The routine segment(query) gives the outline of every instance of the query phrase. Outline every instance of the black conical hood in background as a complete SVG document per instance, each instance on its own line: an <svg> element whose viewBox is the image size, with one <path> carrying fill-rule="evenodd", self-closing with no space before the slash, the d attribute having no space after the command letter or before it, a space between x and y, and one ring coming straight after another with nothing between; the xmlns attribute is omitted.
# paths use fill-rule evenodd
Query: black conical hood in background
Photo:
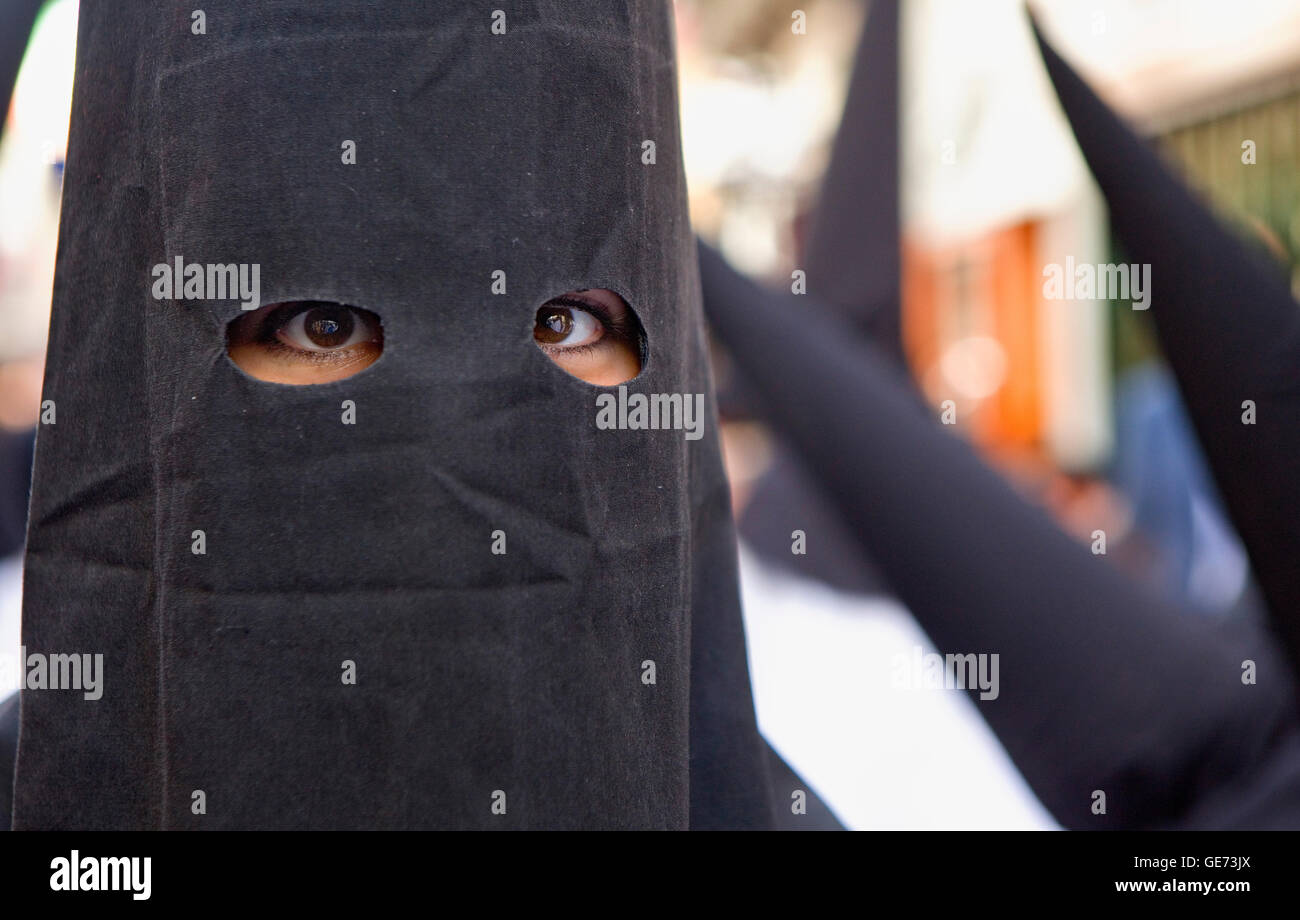
<svg viewBox="0 0 1300 920"><path fill-rule="evenodd" d="M1151 265L1150 308L1164 354L1173 369L1221 494L1246 548L1265 600L1294 660L1300 662L1300 481L1295 467L1300 444L1300 311L1277 267L1250 250L1161 161L1156 154L1111 111L1048 44L1035 24L1035 32L1047 69L1082 152L1108 203L1113 228L1130 263ZM1235 160L1250 180L1256 167L1239 163L1239 139L1234 136L1218 156ZM1254 404L1255 423L1243 424L1247 401Z"/></svg>
<svg viewBox="0 0 1300 920"><path fill-rule="evenodd" d="M0 483L0 555L7 555L21 546L26 519L27 487L31 465L31 433L0 432L0 473L4 479ZM3 135L19 69L36 20L45 0L0 0L0 139ZM0 702L0 830L8 828L12 799L12 768L17 741L17 695Z"/></svg>
<svg viewBox="0 0 1300 920"><path fill-rule="evenodd" d="M841 123L833 143L830 159L810 221L801 267L807 271L808 292L843 315L854 326L902 363L899 140L899 0L871 0L855 57Z"/></svg>
<svg viewBox="0 0 1300 920"><path fill-rule="evenodd" d="M0 431L0 556L6 556L21 547L25 529L28 486L30 478L33 433L28 430L21 432ZM0 0L0 139L3 136L19 70L37 18L46 0Z"/></svg>
<svg viewBox="0 0 1300 920"><path fill-rule="evenodd" d="M927 412L910 381L872 343L857 340L842 321L799 296L766 290L735 272L714 250L701 247L701 277L713 329L755 382L777 430L833 498L852 530L942 654L998 656L998 688L985 698L967 681L971 698L1044 804L1066 827L1087 829L1183 826L1264 826L1297 818L1254 808L1228 813L1240 799L1206 810L1214 794L1239 787L1297 731L1295 684L1272 635L1252 622L1213 622L1154 595L1067 535ZM1243 685L1241 663L1249 658L1257 665L1258 683ZM1098 791L1104 793L1105 813L1096 811Z"/></svg>
<svg viewBox="0 0 1300 920"><path fill-rule="evenodd" d="M0 431L0 556L5 556L21 547L25 528L28 485L30 477L33 433L29 430L22 432ZM37 18L45 0L0 0L0 139L4 132L18 73Z"/></svg>
<svg viewBox="0 0 1300 920"><path fill-rule="evenodd" d="M901 254L899 232L899 0L871 0L859 41L841 121L809 226L805 250L799 267L805 271L809 296L839 314L856 333L875 342L882 352L904 367L901 332ZM834 504L793 453L778 441L770 470L759 479L739 521L741 536L762 558L840 589L863 594L877 594L888 590L877 568L849 534ZM806 555L791 554L793 530L806 532Z"/></svg>

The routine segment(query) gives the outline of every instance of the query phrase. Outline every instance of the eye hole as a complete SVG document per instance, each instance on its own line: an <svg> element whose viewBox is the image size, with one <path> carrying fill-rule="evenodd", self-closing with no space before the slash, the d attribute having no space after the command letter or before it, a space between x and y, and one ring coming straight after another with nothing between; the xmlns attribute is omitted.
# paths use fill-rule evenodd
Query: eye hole
<svg viewBox="0 0 1300 920"><path fill-rule="evenodd" d="M302 385L330 382L351 376L373 363L383 351L383 331L379 317L370 311L342 304L318 301L302 301L268 305L239 317L227 326L227 347L231 360L252 376L271 382Z"/></svg>
<svg viewBox="0 0 1300 920"><path fill-rule="evenodd" d="M644 332L634 312L618 294L608 289L585 289L566 293L548 301L537 311L534 328L534 339L539 348L566 372L587 382L604 386L627 382L640 372Z"/></svg>

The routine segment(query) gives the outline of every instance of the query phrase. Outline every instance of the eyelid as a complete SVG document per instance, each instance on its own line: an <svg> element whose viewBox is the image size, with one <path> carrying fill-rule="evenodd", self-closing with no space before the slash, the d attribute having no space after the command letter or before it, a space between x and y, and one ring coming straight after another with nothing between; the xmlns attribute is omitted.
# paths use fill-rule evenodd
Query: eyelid
<svg viewBox="0 0 1300 920"><path fill-rule="evenodd" d="M293 319L311 310L320 302L314 301L296 301L283 303L277 306L258 321L257 332L258 339L265 342L276 338L276 333ZM342 304L337 304L346 308L355 312L355 308Z"/></svg>
<svg viewBox="0 0 1300 920"><path fill-rule="evenodd" d="M584 310L596 316L603 324L614 321L612 313L607 306L598 301L585 299L578 296L564 295L559 297L553 298L544 304L543 308L550 306L560 306Z"/></svg>
<svg viewBox="0 0 1300 920"><path fill-rule="evenodd" d="M273 351L283 356L318 361L328 357L341 358L366 345L372 345L382 351L384 340L384 329L381 317L372 311L353 305L332 301L304 300L267 304L258 310L241 315L228 323L226 335L228 350L233 347L255 347L265 352ZM345 309L352 315L360 340L326 349L315 350L287 341L282 333L296 319L322 306Z"/></svg>
<svg viewBox="0 0 1300 920"><path fill-rule="evenodd" d="M311 299L268 303L256 310L244 313L226 323L226 353L233 364L250 376L266 382L299 386L329 383L349 378L373 365L383 354L385 342L384 324L380 315L366 308L336 301ZM321 308L346 312L354 325L354 332L341 344L316 350L307 348L289 334L294 320ZM304 322L299 337L307 339Z"/></svg>
<svg viewBox="0 0 1300 920"><path fill-rule="evenodd" d="M577 349L595 347L609 337L609 320L603 317L598 311L578 306L571 302L561 302L557 299L538 310L539 323L544 315L552 316L561 311L569 317L570 329L563 339L558 341L545 341L535 338L538 345L548 351L570 353Z"/></svg>
<svg viewBox="0 0 1300 920"><path fill-rule="evenodd" d="M536 343L544 349L571 351L577 348L591 348L610 337L637 344L638 350L642 349L641 335L632 314L626 308L620 316L616 316L608 305L596 300L582 297L580 291L550 299L542 307L559 306L583 310L593 315L601 324L605 334L595 342L577 346L563 346L556 344Z"/></svg>
<svg viewBox="0 0 1300 920"><path fill-rule="evenodd" d="M644 369L647 355L646 335L636 311L617 290L605 288L573 289L545 301L537 308L533 331L533 343L558 367L570 376L597 386L606 386L633 379ZM552 341L565 327L546 315L549 307L554 313L562 309L581 313L600 323L602 334L595 340L571 346ZM599 296L588 296L589 289Z"/></svg>
<svg viewBox="0 0 1300 920"><path fill-rule="evenodd" d="M379 316L372 311L349 304L325 301L289 301L277 305L263 316L259 318L254 315L248 318L254 321L253 339L263 344L270 344L277 340L277 333L298 317L322 306L339 307L347 310L367 328L371 328L377 333L382 333L382 322Z"/></svg>

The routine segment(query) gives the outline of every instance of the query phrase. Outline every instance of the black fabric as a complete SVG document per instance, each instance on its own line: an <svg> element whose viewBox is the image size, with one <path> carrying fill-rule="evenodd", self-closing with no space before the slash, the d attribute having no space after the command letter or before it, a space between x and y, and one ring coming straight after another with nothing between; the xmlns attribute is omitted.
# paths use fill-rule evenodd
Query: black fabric
<svg viewBox="0 0 1300 920"><path fill-rule="evenodd" d="M763 389L772 420L837 502L848 523L942 654L999 654L1000 684L996 699L981 699L976 687L969 694L1039 798L1062 824L1071 828L1173 827L1193 821L1225 826L1237 819L1222 808L1208 817L1196 809L1270 760L1286 757L1297 719L1294 677L1272 636L1254 623L1216 621L1170 605L1067 536L926 412L911 385L879 348L854 339L846 325L794 295L765 290L732 270L714 250L701 246L701 274L709 319L734 358ZM1243 661L1254 661L1257 683L1243 683ZM1106 814L1093 814L1094 792L1106 793Z"/></svg>
<svg viewBox="0 0 1300 920"><path fill-rule="evenodd" d="M35 430L17 431L0 430L0 557L7 556L21 548L25 533L35 434Z"/></svg>
<svg viewBox="0 0 1300 920"><path fill-rule="evenodd" d="M1239 829L1300 831L1300 730L1293 728L1274 747L1270 755L1255 763L1243 763L1240 776L1198 800L1180 824L1180 829L1196 830Z"/></svg>
<svg viewBox="0 0 1300 920"><path fill-rule="evenodd" d="M832 500L800 461L798 455L780 440L776 440L771 465L755 484L751 495L739 515L738 526L746 545L764 561L806 578L810 578L840 590L867 596L888 594L888 586L877 566L854 538L850 527L843 521ZM803 553L792 553L795 530L803 533Z"/></svg>
<svg viewBox="0 0 1300 920"><path fill-rule="evenodd" d="M0 430L0 558L21 548L24 536L34 437L34 431L17 432ZM38 15L46 0L0 0L0 118L0 138L4 131L18 73Z"/></svg>
<svg viewBox="0 0 1300 920"><path fill-rule="evenodd" d="M16 754L19 724L19 694L14 693L0 701L0 830L8 831L11 826L13 798L13 770Z"/></svg>
<svg viewBox="0 0 1300 920"><path fill-rule="evenodd" d="M1291 296L1285 275L1228 229L1092 91L1049 46L1035 25L1035 33L1049 74L1085 158L1106 199L1112 224L1129 262L1151 265L1150 306L1162 351L1171 366L1229 515L1249 554L1253 572L1294 664L1300 662L1300 482L1293 461L1300 450L1300 307ZM1243 425L1244 401L1254 402L1255 424Z"/></svg>
<svg viewBox="0 0 1300 920"><path fill-rule="evenodd" d="M900 211L899 126L899 0L871 0L857 49L843 111L816 206L810 218L802 267L807 271L807 290L815 299L830 307L902 364Z"/></svg>
<svg viewBox="0 0 1300 920"><path fill-rule="evenodd" d="M669 4L639 0L538 0L508 7L506 35L492 34L491 8L454 3L299 2L205 4L207 35L191 34L191 4L84 4L44 398L57 400L58 420L38 437L27 559L23 636L29 652L103 652L106 672L103 699L47 690L23 693L14 825L19 828L381 828L770 827L772 814L764 745L755 727L735 577L735 543L718 444L682 172ZM326 299L375 311L384 323L384 355L368 370L341 382L295 388L250 379L224 355L224 329L239 303L152 300L150 266L180 256L197 263L259 263L262 302ZM553 295L584 287L610 287L624 296L647 330L648 360L632 391L707 394L706 437L689 442L680 430L596 430L596 389L556 368L531 340L535 310ZM507 295L489 292L494 270L507 272ZM343 140L356 141L357 165L340 163ZM493 530L506 532L507 554L490 553ZM342 662L356 662L356 686L341 683ZM206 556L191 553L193 531L206 532ZM506 792L506 815L491 813L494 790ZM355 402L356 424L341 424L343 400ZM657 163L641 162L645 139L656 141ZM206 793L206 815L192 813L194 791ZM656 684L642 682L645 660L656 662Z"/></svg>
<svg viewBox="0 0 1300 920"><path fill-rule="evenodd" d="M855 335L873 341L900 366L905 366L901 327L901 267L899 185L899 0L872 0L859 40L842 116L810 222L802 263L812 301L801 309L829 308L844 319ZM795 452L779 442L772 466L758 480L738 520L741 536L763 560L843 590L866 595L888 594L889 586L878 568L852 538L820 485L802 466ZM791 554L791 534L796 529L816 536L803 555Z"/></svg>
<svg viewBox="0 0 1300 920"><path fill-rule="evenodd" d="M37 17L46 0L0 0L0 99L3 103L0 113L0 136L3 135L12 95L20 67Z"/></svg>
<svg viewBox="0 0 1300 920"><path fill-rule="evenodd" d="M0 431L0 556L6 556L21 548L24 537L33 448L34 431L18 432ZM0 138L3 135L17 77L36 19L46 0L0 0ZM18 729L18 698L16 693L0 703L0 830L8 830L11 821L13 785L12 781Z"/></svg>

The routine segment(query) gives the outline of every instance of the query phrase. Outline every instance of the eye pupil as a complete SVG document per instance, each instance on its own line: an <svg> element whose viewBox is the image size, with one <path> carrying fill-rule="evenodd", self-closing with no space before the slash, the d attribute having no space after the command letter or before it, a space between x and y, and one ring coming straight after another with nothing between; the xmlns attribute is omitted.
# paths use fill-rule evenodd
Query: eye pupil
<svg viewBox="0 0 1300 920"><path fill-rule="evenodd" d="M351 311L340 305L331 305L316 308L310 311L304 319L304 330L308 338L316 345L323 348L341 345L351 337L355 324Z"/></svg>
<svg viewBox="0 0 1300 920"><path fill-rule="evenodd" d="M560 342L570 335L574 327L574 323L571 311L565 308L545 307L539 310L535 338L546 343L555 343Z"/></svg>

